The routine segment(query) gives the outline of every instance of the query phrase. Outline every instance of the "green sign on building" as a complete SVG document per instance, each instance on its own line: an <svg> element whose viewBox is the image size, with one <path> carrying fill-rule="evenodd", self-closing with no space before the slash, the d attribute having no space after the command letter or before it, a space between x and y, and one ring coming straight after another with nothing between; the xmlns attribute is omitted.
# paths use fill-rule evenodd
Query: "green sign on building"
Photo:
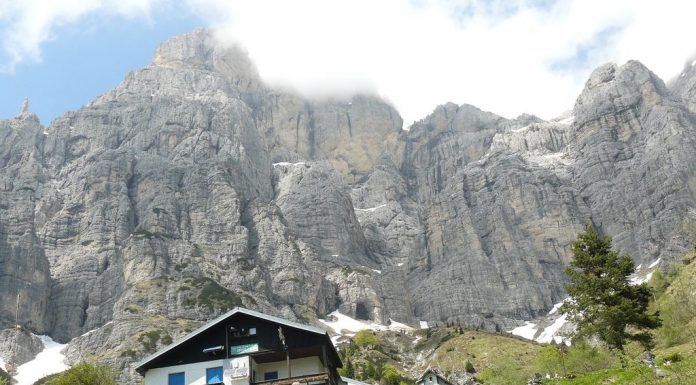
<svg viewBox="0 0 696 385"><path fill-rule="evenodd" d="M245 344L233 346L230 347L230 354L233 355L240 355L254 352L258 351L258 346L257 342L252 344Z"/></svg>

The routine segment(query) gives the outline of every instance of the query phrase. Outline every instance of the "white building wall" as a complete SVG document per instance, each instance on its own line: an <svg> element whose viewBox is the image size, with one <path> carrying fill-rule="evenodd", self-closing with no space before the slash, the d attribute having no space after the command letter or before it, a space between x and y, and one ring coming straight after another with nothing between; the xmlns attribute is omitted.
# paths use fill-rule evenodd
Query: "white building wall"
<svg viewBox="0 0 696 385"><path fill-rule="evenodd" d="M196 363L151 369L147 371L144 377L144 385L168 385L168 374L185 372L185 385L206 385L206 369L223 366L223 371L232 367L241 365L248 366L248 356L244 356L231 359L226 359L214 360ZM223 379L224 385L249 385L248 377L239 378L232 380L224 375Z"/></svg>
<svg viewBox="0 0 696 385"><path fill-rule="evenodd" d="M291 373L293 377L307 375L322 373L324 372L324 368L320 358L315 356L313 357L309 357L294 359L290 359L291 369ZM288 377L287 366L287 361L280 361L270 363L254 364L253 369L256 373L256 382L264 381L264 373L267 372L278 371L278 378L280 379Z"/></svg>

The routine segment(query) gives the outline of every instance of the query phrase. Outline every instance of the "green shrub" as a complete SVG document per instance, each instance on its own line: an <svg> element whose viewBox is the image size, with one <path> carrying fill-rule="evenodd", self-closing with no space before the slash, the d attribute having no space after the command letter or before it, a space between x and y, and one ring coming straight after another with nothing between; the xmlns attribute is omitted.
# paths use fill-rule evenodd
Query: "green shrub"
<svg viewBox="0 0 696 385"><path fill-rule="evenodd" d="M126 349L128 350L121 351L120 356L123 357L129 357L132 359L134 359L137 355L137 351L132 349Z"/></svg>
<svg viewBox="0 0 696 385"><path fill-rule="evenodd" d="M372 331L368 330L362 330L357 333L353 339L354 343L359 347L365 347L370 346L375 347L379 345L379 341Z"/></svg>
<svg viewBox="0 0 696 385"><path fill-rule="evenodd" d="M196 298L190 298L184 301L184 305L190 306L201 305L212 311L216 308L222 309L223 310L230 309L236 306L243 306L243 302L240 296L233 292L223 287L216 282L208 278L198 278L189 282L200 289L199 293Z"/></svg>
<svg viewBox="0 0 696 385"><path fill-rule="evenodd" d="M664 357L662 361L664 362L668 361L673 363L680 362L683 360L683 356L679 353L678 352L674 352L674 353L668 355Z"/></svg>
<svg viewBox="0 0 696 385"><path fill-rule="evenodd" d="M376 371L374 366L373 365L369 360L363 371L363 373L362 377L364 380L371 379L377 379L377 371Z"/></svg>
<svg viewBox="0 0 696 385"><path fill-rule="evenodd" d="M141 312L142 310L143 309L139 306L135 304L128 304L123 310L132 314L136 314Z"/></svg>
<svg viewBox="0 0 696 385"><path fill-rule="evenodd" d="M349 356L344 359L344 363L343 368L339 368L338 371L340 375L346 377L350 378L354 378L355 374L354 365L353 367L352 361Z"/></svg>
<svg viewBox="0 0 696 385"><path fill-rule="evenodd" d="M476 372L476 371L473 365L470 361L467 360L465 364L465 368L466 372L472 374Z"/></svg>
<svg viewBox="0 0 696 385"><path fill-rule="evenodd" d="M59 376L62 373L58 373L56 374L52 374L44 377L36 381L33 385L45 385L49 384L49 381ZM8 384L9 385L9 381Z"/></svg>
<svg viewBox="0 0 696 385"><path fill-rule="evenodd" d="M117 385L113 371L110 367L100 364L95 364L84 362L82 362L69 369L49 379L46 383L46 385Z"/></svg>
<svg viewBox="0 0 696 385"><path fill-rule="evenodd" d="M165 331L163 331L156 329L152 329L154 330L149 330L141 334L138 338L138 340L142 345L145 351L152 351L156 350L158 342L161 341L163 345L167 345L171 344L172 340L171 336Z"/></svg>
<svg viewBox="0 0 696 385"><path fill-rule="evenodd" d="M566 367L569 373L579 373L588 372L619 367L620 365L619 359L604 348L594 347L584 343L575 343L566 354Z"/></svg>
<svg viewBox="0 0 696 385"><path fill-rule="evenodd" d="M398 370L394 366L390 364L386 364L383 368L382 373L382 377L384 385L398 385L402 381L402 377Z"/></svg>
<svg viewBox="0 0 696 385"><path fill-rule="evenodd" d="M5 370L0 369L0 385L8 385L10 382L10 378L9 374L4 371Z"/></svg>

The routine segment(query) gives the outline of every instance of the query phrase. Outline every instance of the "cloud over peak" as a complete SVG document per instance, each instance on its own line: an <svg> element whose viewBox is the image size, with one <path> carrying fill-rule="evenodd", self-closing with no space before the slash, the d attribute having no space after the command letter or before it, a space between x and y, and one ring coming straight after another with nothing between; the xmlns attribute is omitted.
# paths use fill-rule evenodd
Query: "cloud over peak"
<svg viewBox="0 0 696 385"><path fill-rule="evenodd" d="M340 1L314 0L274 1L186 0L184 5L172 6L173 0L27 0L20 2L0 2L0 32L4 57L2 68L9 70L27 60L40 61L41 45L49 39L60 39L59 26L82 23L95 15L107 15L140 22L152 18L152 9L170 6L201 18L217 29L222 39L240 43L248 50L262 77L269 83L293 88L312 97L365 91L379 94L394 103L408 124L426 115L437 105L445 102L468 103L510 117L527 112L550 118L571 107L587 76L594 67L607 61L621 62L637 58L665 79L679 74L685 58L695 50L696 23L692 22L696 4L680 1L615 0L610 2L595 0L410 0L362 0Z"/></svg>

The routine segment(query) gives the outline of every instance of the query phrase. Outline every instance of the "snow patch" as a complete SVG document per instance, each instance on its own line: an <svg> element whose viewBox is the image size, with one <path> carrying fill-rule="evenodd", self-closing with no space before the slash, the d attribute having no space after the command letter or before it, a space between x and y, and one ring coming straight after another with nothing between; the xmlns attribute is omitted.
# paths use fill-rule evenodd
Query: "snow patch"
<svg viewBox="0 0 696 385"><path fill-rule="evenodd" d="M654 272L650 272L643 276L634 276L629 280L630 284L635 285L639 285L650 281Z"/></svg>
<svg viewBox="0 0 696 385"><path fill-rule="evenodd" d="M377 273L378 274L382 274L381 270L374 269L370 269L373 271Z"/></svg>
<svg viewBox="0 0 696 385"><path fill-rule="evenodd" d="M385 331L383 330L404 331L413 330L413 328L405 324L390 319L390 325L384 325L374 322L357 320L336 310L328 315L331 320L319 319L321 323L343 336L353 336L359 331L364 330Z"/></svg>
<svg viewBox="0 0 696 385"><path fill-rule="evenodd" d="M0 369L4 371L7 371L5 362L4 361L1 357L0 360Z"/></svg>
<svg viewBox="0 0 696 385"><path fill-rule="evenodd" d="M340 334L330 337L331 340L334 346L338 346L341 341L341 338L342 340L344 336Z"/></svg>
<svg viewBox="0 0 696 385"><path fill-rule="evenodd" d="M299 162L295 163L287 162L279 162L277 163L273 163L273 165L274 167L279 166L300 166L305 164L305 162Z"/></svg>
<svg viewBox="0 0 696 385"><path fill-rule="evenodd" d="M571 343L568 341L564 341L563 337L556 335L562 326L567 323L566 314L564 314L562 316L555 320L553 324L545 328L542 332L536 339L537 342L544 343L551 343L552 340L558 343L564 342L568 345Z"/></svg>
<svg viewBox="0 0 696 385"><path fill-rule="evenodd" d="M653 268L657 266L661 261L661 258L658 258L657 260L651 263L648 267L649 268Z"/></svg>
<svg viewBox="0 0 696 385"><path fill-rule="evenodd" d="M383 204L381 205L369 208L362 209L358 208L355 209L355 211L362 211L373 212L377 210L386 206L387 206L387 204Z"/></svg>
<svg viewBox="0 0 696 385"><path fill-rule="evenodd" d="M634 275L630 277L629 281L631 285L639 285L644 283L649 282L652 277L654 272L661 261L661 258L658 259L650 263L647 268L643 268L642 264L637 267Z"/></svg>
<svg viewBox="0 0 696 385"><path fill-rule="evenodd" d="M696 60L694 60L693 62L692 60L691 66L696 66Z"/></svg>
<svg viewBox="0 0 696 385"><path fill-rule="evenodd" d="M555 304L551 310L549 311L548 315L552 315L556 313L558 311L565 301L562 301L562 302Z"/></svg>
<svg viewBox="0 0 696 385"><path fill-rule="evenodd" d="M514 335L516 335L529 340L534 340L534 336L536 335L537 331L537 324L527 321L525 321L525 325L517 327L510 331Z"/></svg>
<svg viewBox="0 0 696 385"><path fill-rule="evenodd" d="M397 267L400 267L404 265L404 263L399 263L398 262Z"/></svg>
<svg viewBox="0 0 696 385"><path fill-rule="evenodd" d="M70 367L64 363L66 358L61 352L67 345L54 342L50 336L41 335L37 336L44 345L44 349L32 360L22 365L17 368L16 385L32 385L38 380L48 375L60 372Z"/></svg>
<svg viewBox="0 0 696 385"><path fill-rule="evenodd" d="M558 312L561 306L570 299L567 298L553 306L544 322L544 320L537 323L529 321L525 321L525 325L520 326L510 331L511 334L541 343L550 343L554 341L557 343L564 343L570 347L570 340L557 334L568 322L566 314L558 315ZM552 320L554 321L549 325L548 324ZM545 324L549 326L542 327Z"/></svg>
<svg viewBox="0 0 696 385"><path fill-rule="evenodd" d="M423 337L419 335L419 336L416 337L412 342L413 345L417 345L417 344Z"/></svg>
<svg viewBox="0 0 696 385"><path fill-rule="evenodd" d="M574 116L570 116L564 119L558 121L558 123L566 125L571 125L574 121Z"/></svg>
<svg viewBox="0 0 696 385"><path fill-rule="evenodd" d="M420 329L428 329L429 327L428 322L426 321L419 321L419 325Z"/></svg>
<svg viewBox="0 0 696 385"><path fill-rule="evenodd" d="M530 125L529 125L516 129L512 129L511 132L516 133L518 133L526 131L530 128Z"/></svg>
<svg viewBox="0 0 696 385"><path fill-rule="evenodd" d="M390 318L389 320L390 322L389 326L388 326L390 330L399 330L397 331L404 330L413 330L413 328L412 327L394 320Z"/></svg>
<svg viewBox="0 0 696 385"><path fill-rule="evenodd" d="M93 329L89 331L88 331L79 337L85 337L100 329L101 327L100 327ZM102 326L103 327L104 327L112 323L114 321L110 321L108 322Z"/></svg>

